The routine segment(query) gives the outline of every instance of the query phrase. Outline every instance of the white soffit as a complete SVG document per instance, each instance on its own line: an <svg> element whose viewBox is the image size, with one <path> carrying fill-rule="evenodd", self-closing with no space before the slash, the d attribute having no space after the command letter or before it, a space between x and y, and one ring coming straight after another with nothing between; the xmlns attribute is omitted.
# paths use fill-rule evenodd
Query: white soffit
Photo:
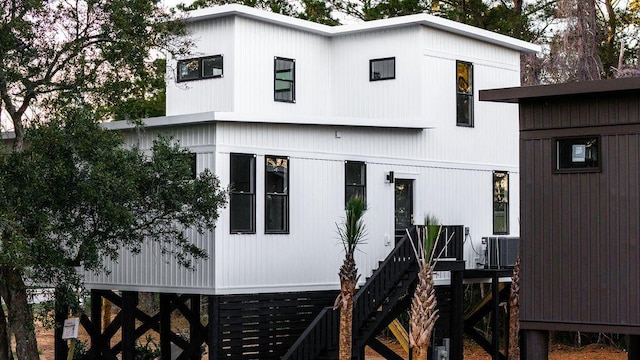
<svg viewBox="0 0 640 360"><path fill-rule="evenodd" d="M143 119L136 123L127 120L108 122L102 124L106 129L113 130L133 129L138 124L143 127L158 127L184 125L214 122L270 123L279 124L312 125L319 126L341 126L383 128L409 129L420 130L434 128L425 123L424 119L400 119L378 118L334 117L308 116L297 116L288 117L230 112L204 112L191 114L159 117Z"/></svg>
<svg viewBox="0 0 640 360"><path fill-rule="evenodd" d="M526 53L533 53L541 51L541 46L493 32L432 15L424 13L338 26L329 26L308 21L236 4L228 4L219 6L191 11L187 15L186 21L191 22L236 15L317 34L329 37L334 37L356 33L380 30L413 25L421 25L449 32L512 49Z"/></svg>

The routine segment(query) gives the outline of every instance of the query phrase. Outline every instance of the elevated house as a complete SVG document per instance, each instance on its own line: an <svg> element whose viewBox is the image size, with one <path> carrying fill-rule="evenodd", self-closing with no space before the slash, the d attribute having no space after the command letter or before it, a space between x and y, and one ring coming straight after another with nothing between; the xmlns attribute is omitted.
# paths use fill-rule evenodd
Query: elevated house
<svg viewBox="0 0 640 360"><path fill-rule="evenodd" d="M185 350L182 358L192 358L203 342L209 344L211 358L265 359L282 357L323 307L332 305L339 285L336 273L344 257L335 227L343 215L345 202L356 193L366 199L368 237L356 255L362 283L394 252L408 227L422 223L426 214L436 215L443 224L458 224L459 259L472 269L483 263L482 237L520 236L517 106L478 102L478 89L519 86L521 54L539 50L536 45L425 14L331 27L237 5L228 5L190 12L187 21L195 45L192 57L167 60L167 117L145 119L143 128L126 121L115 121L104 126L123 133L128 143L147 150L158 134L169 134L195 154L195 170L211 169L230 190L230 205L223 210L216 228L202 234L190 231L194 242L206 250L210 257L197 263L195 271L182 269L150 244L136 257L122 251L120 262L109 265L109 274L86 274L86 286L91 289L97 314L101 296L119 303L131 316L119 324L134 340L140 331L132 323L134 316L165 335ZM172 309L198 316L200 295L209 296L209 325L192 322L192 330L202 335L187 342L180 340L163 325ZM136 309L135 292L161 292L161 314L151 317ZM100 333L99 319L84 322L93 329L95 354L126 353L126 344L108 349L108 331ZM449 272L442 272L438 284L449 284ZM163 354L170 352L170 343L163 343Z"/></svg>
<svg viewBox="0 0 640 360"><path fill-rule="evenodd" d="M640 297L639 284L640 256L639 235L640 187L637 179L640 166L640 77L531 87L496 89L481 92L480 100L514 103L519 105L521 190L521 249L520 326L525 332L525 359L546 359L548 355L548 330L629 334L629 359L640 359Z"/></svg>

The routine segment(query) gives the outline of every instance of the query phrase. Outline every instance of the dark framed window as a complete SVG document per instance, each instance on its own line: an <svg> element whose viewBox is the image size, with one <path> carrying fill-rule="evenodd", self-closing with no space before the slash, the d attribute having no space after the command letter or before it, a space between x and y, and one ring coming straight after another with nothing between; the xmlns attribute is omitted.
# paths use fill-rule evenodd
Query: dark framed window
<svg viewBox="0 0 640 360"><path fill-rule="evenodd" d="M230 158L230 233L255 233L255 203L256 156L252 154L237 154L231 153Z"/></svg>
<svg viewBox="0 0 640 360"><path fill-rule="evenodd" d="M212 78L218 78L223 77L223 55L216 55L214 56L202 57L198 58L179 60L177 64L177 80L178 82Z"/></svg>
<svg viewBox="0 0 640 360"><path fill-rule="evenodd" d="M600 160L600 153L599 149L600 145L600 136L588 136L586 137L581 137L561 138L555 139L556 172L589 172L600 171L601 167Z"/></svg>
<svg viewBox="0 0 640 360"><path fill-rule="evenodd" d="M185 155L188 159L190 168L190 172L189 175L190 179L196 179L197 175L197 157L196 153L185 153Z"/></svg>
<svg viewBox="0 0 640 360"><path fill-rule="evenodd" d="M387 80L391 79L395 79L395 57L391 57L387 58L374 59L370 60L369 65L370 81Z"/></svg>
<svg viewBox="0 0 640 360"><path fill-rule="evenodd" d="M509 173L502 171L493 171L493 234L509 234Z"/></svg>
<svg viewBox="0 0 640 360"><path fill-rule="evenodd" d="M274 101L295 103L295 60L286 58L274 57Z"/></svg>
<svg viewBox="0 0 640 360"><path fill-rule="evenodd" d="M289 158L280 156L265 156L265 233L289 233Z"/></svg>
<svg viewBox="0 0 640 360"><path fill-rule="evenodd" d="M468 62L458 61L456 63L456 124L460 126L474 127L474 123L473 74L473 64Z"/></svg>
<svg viewBox="0 0 640 360"><path fill-rule="evenodd" d="M358 196L366 202L366 165L364 162L346 161L345 164L345 205L350 200L356 196Z"/></svg>

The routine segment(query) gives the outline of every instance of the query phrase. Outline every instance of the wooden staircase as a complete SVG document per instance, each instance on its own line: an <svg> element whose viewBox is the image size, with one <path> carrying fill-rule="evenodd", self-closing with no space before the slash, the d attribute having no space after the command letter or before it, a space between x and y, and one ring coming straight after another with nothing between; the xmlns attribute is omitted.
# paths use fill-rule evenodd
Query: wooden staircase
<svg viewBox="0 0 640 360"><path fill-rule="evenodd" d="M410 237L406 234L365 283L356 293L353 320L353 359L364 359L364 349L367 344L388 359L402 359L383 344L376 340L375 336L386 327L401 313L405 312L410 303L412 294L417 281L418 265L410 241L417 238L417 227L412 227L409 231ZM338 355L339 311L329 307L323 309L316 318L281 359L285 360L302 359L306 360L319 359L337 359Z"/></svg>

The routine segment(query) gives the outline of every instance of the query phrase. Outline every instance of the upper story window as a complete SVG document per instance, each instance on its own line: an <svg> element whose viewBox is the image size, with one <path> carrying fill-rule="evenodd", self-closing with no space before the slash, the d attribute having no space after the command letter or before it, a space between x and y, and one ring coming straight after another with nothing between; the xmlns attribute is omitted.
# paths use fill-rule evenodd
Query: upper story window
<svg viewBox="0 0 640 360"><path fill-rule="evenodd" d="M256 169L255 162L256 156L252 154L232 154L230 156L230 222L230 233L255 233L255 189Z"/></svg>
<svg viewBox="0 0 640 360"><path fill-rule="evenodd" d="M274 57L274 101L287 102L295 103L295 60L286 58Z"/></svg>
<svg viewBox="0 0 640 360"><path fill-rule="evenodd" d="M289 233L289 158L278 156L265 156L265 233Z"/></svg>
<svg viewBox="0 0 640 360"><path fill-rule="evenodd" d="M366 165L364 162L346 161L345 164L345 204L349 202L353 198L357 196L366 202Z"/></svg>
<svg viewBox="0 0 640 360"><path fill-rule="evenodd" d="M212 56L191 59L179 60L177 64L178 71L177 78L177 82L211 78L223 77L223 55L216 55Z"/></svg>
<svg viewBox="0 0 640 360"><path fill-rule="evenodd" d="M395 57L389 57L391 58L372 59L369 64L370 76L370 81L384 80L391 79L395 79Z"/></svg>
<svg viewBox="0 0 640 360"><path fill-rule="evenodd" d="M598 136L592 136L588 137L577 137L560 139L556 139L556 172L587 172L600 171L599 150L599 144L600 140Z"/></svg>
<svg viewBox="0 0 640 360"><path fill-rule="evenodd" d="M495 171L493 174L493 234L509 234L509 173L502 171Z"/></svg>
<svg viewBox="0 0 640 360"><path fill-rule="evenodd" d="M460 126L474 127L473 94L473 64L468 62L456 61L456 107L457 117L456 124Z"/></svg>

